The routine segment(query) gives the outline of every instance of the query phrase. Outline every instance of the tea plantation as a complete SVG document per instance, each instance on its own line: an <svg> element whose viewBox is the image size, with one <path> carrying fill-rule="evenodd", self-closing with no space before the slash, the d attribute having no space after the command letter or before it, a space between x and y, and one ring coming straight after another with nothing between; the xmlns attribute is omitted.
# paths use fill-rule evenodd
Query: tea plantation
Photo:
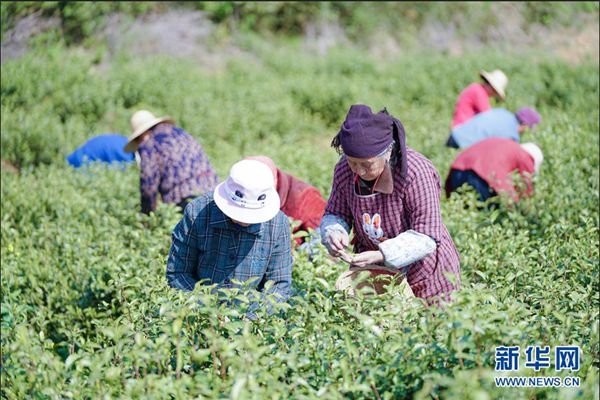
<svg viewBox="0 0 600 400"><path fill-rule="evenodd" d="M299 44L252 48L255 58L232 59L222 71L204 69L189 61L163 58L141 59L123 55L109 64L100 63L94 52L51 44L1 65L1 157L19 167L20 174L1 171L1 363L2 399L193 398L272 399L397 399L401 398L506 399L598 398L599 380L599 153L599 71L597 63L572 65L540 53L516 58L490 51L456 58L420 53L386 61L373 59L356 50L333 49L324 59L301 53ZM139 213L139 172L135 165L124 170L98 167L78 172L67 166L63 158L87 138L105 132L129 133L129 117L134 110L146 107L157 115L170 115L201 142L222 180L233 163L246 155L267 154L283 169L315 185L328 197L337 154L329 145L351 103L366 103L376 110L386 107L405 124L408 145L431 159L444 179L457 150L444 148L456 96L482 69L502 68L510 78L506 109L535 106L542 114L542 124L523 138L541 145L545 158L533 197L493 212L466 206L476 199L472 192L442 200L443 218L460 252L463 284L454 304L442 310L406 303L394 296L348 299L333 290L335 279L347 266L327 259L323 247L313 259L294 251L294 297L274 316L261 315L253 322L241 318L243 310L221 307L205 286L188 295L169 289L164 276L171 232L180 217L173 206L162 205L150 217ZM496 346L521 346L521 370L511 375L581 377L578 388L498 388L493 377L510 375L494 371ZM582 348L579 371L554 371L554 346L573 345ZM552 366L538 371L524 366L527 346L551 346Z"/></svg>

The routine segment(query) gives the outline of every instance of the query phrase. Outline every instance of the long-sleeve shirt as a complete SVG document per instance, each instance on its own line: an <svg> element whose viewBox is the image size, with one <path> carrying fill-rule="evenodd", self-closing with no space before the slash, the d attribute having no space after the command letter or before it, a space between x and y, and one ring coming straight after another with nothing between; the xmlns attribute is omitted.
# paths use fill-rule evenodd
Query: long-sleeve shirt
<svg viewBox="0 0 600 400"><path fill-rule="evenodd" d="M91 162L118 163L126 163L134 161L134 153L125 153L124 148L128 140L127 137L116 134L103 134L91 138L66 157L69 164L76 168L78 168Z"/></svg>
<svg viewBox="0 0 600 400"><path fill-rule="evenodd" d="M520 141L519 132L519 122L515 114L503 108L495 108L479 114L468 121L456 127L452 131L452 136L460 148L465 148L487 138L494 137L500 137L510 139L516 142Z"/></svg>
<svg viewBox="0 0 600 400"><path fill-rule="evenodd" d="M141 203L142 213L148 213L156 209L158 195L160 194L164 203L172 203L177 204L189 197L193 197L214 189L218 182L218 177L200 144L190 135L183 130L168 123L160 123L153 128L150 137L139 145L140 163L141 172L140 179Z"/></svg>
<svg viewBox="0 0 600 400"><path fill-rule="evenodd" d="M534 172L534 161L532 156L528 153L517 143L512 140L503 138L488 138L470 147L459 154L451 166L450 171L455 170L465 171L471 170L490 185L498 193L503 192L509 194L516 202L519 198L519 192L513 182L511 174L516 171L520 174L527 187L523 194L531 194L533 190L531 178ZM447 194L451 193L450 172L446 180L445 189Z"/></svg>
<svg viewBox="0 0 600 400"><path fill-rule="evenodd" d="M286 300L290 294L293 259L291 253L290 225L287 217L281 211L269 221L244 227L235 223L219 209L213 199L213 193L209 192L193 200L186 208L182 219L176 226L172 234L172 243L167 261L166 276L170 286L186 291L192 291L197 282L201 281L205 284L218 284L219 288L234 288L233 279L244 282L252 278L259 278L251 285L261 292L267 280L275 282L268 293L278 293Z"/></svg>
<svg viewBox="0 0 600 400"><path fill-rule="evenodd" d="M487 111L491 109L489 97L482 83L472 83L462 91L458 98L456 105L452 123L452 128L453 128L469 120L478 114Z"/></svg>
<svg viewBox="0 0 600 400"><path fill-rule="evenodd" d="M414 150L407 148L406 154L408 169L405 179L401 176L399 163L393 169L393 192L389 194L375 192L374 194L360 195L355 191L355 176L344 157L337 163L334 174L331 194L324 213L334 215L343 220L345 227L354 228L354 251L358 253L371 250L379 250L379 244L409 230L428 236L435 242L436 248L431 254L407 266L407 279L415 295L422 298L430 298L459 289L460 279L459 255L447 230L442 221L439 198L441 188L439 175L431 162ZM455 275L456 279L453 283L445 274Z"/></svg>
<svg viewBox="0 0 600 400"><path fill-rule="evenodd" d="M320 224L325 209L326 201L321 194L318 189L299 179L278 169L277 189L281 202L281 209L287 216L291 217L295 220L299 220L301 224L295 228L293 233L299 230L307 231L308 228L316 229ZM297 244L302 244L302 237L296 239Z"/></svg>

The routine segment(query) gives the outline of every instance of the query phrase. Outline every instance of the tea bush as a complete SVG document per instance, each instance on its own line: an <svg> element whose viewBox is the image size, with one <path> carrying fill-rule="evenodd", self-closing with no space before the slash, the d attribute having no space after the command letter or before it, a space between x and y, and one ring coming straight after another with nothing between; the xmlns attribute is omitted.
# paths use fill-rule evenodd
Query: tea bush
<svg viewBox="0 0 600 400"><path fill-rule="evenodd" d="M135 60L124 55L103 70L88 53L55 45L2 65L2 157L22 167L20 175L1 172L2 398L309 398L598 398L599 339L598 326L598 65L571 66L536 54L529 59L513 59L497 53L474 54L459 59L423 54L385 62L369 59L354 50L338 49L322 60L302 53L294 44L277 48L256 48L257 59L231 62L223 72L206 71L187 61L162 58ZM222 179L232 163L249 154L269 154L281 168L309 181L328 196L336 153L328 146L350 104L362 101L377 110L386 107L405 124L408 144L431 159L444 179L456 151L443 147L457 93L474 79L479 68L503 68L511 78L506 108L535 105L542 113L542 124L523 139L538 143L546 155L534 196L513 207L494 211L476 211L473 192L442 200L442 215L461 255L463 286L453 305L442 310L404 303L398 296L347 299L332 289L336 278L347 266L329 260L322 247L312 260L295 250L294 297L273 316L260 315L254 323L240 318L245 309L220 306L207 287L198 287L191 296L168 289L164 275L171 233L180 216L172 205L163 205L149 217L139 213L138 167L122 170L97 166L76 172L65 165L64 157L86 138L107 131L129 133L128 118L136 108L147 107L157 114L169 114L202 143ZM580 388L508 389L494 387L494 347L502 345L579 345L582 351ZM519 374L568 376L569 372L521 370Z"/></svg>

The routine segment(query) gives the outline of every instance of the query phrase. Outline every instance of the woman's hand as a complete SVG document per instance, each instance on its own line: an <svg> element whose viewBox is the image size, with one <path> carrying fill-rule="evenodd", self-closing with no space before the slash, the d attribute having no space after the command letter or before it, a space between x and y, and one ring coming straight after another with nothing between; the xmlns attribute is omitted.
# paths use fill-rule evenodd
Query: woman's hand
<svg viewBox="0 0 600 400"><path fill-rule="evenodd" d="M346 253L345 249L349 246L349 228L346 222L341 218L331 214L327 214L322 217L320 228L322 243L327 249L329 254L334 257L340 257L346 262L350 263L352 257Z"/></svg>
<svg viewBox="0 0 600 400"><path fill-rule="evenodd" d="M384 261L384 257L382 251L366 251L356 255L352 258L350 263L352 267L364 267L369 265L374 264L380 263Z"/></svg>
<svg viewBox="0 0 600 400"><path fill-rule="evenodd" d="M327 238L327 247L329 254L335 257L342 257L346 256L345 250L349 243L348 235L343 233L339 231L335 231L330 233Z"/></svg>

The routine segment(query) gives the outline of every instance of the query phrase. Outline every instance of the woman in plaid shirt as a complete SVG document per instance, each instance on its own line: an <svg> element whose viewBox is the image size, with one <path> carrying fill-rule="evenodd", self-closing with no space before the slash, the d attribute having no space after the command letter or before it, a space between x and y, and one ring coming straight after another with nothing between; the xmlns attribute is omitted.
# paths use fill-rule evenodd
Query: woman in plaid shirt
<svg viewBox="0 0 600 400"><path fill-rule="evenodd" d="M460 280L459 256L452 240L442 221L439 202L441 188L439 175L432 163L422 155L405 145L405 133L402 124L384 110L374 115L366 105L353 105L332 144L342 156L335 168L331 193L321 225L322 240L331 255L342 258L354 266L360 267L372 264L383 264L396 268L405 274L415 296L426 299L430 304L439 300L449 300L449 293L459 288ZM345 250L349 243L349 231L354 229L354 257L350 257ZM453 275L455 279L450 279L445 275Z"/></svg>

